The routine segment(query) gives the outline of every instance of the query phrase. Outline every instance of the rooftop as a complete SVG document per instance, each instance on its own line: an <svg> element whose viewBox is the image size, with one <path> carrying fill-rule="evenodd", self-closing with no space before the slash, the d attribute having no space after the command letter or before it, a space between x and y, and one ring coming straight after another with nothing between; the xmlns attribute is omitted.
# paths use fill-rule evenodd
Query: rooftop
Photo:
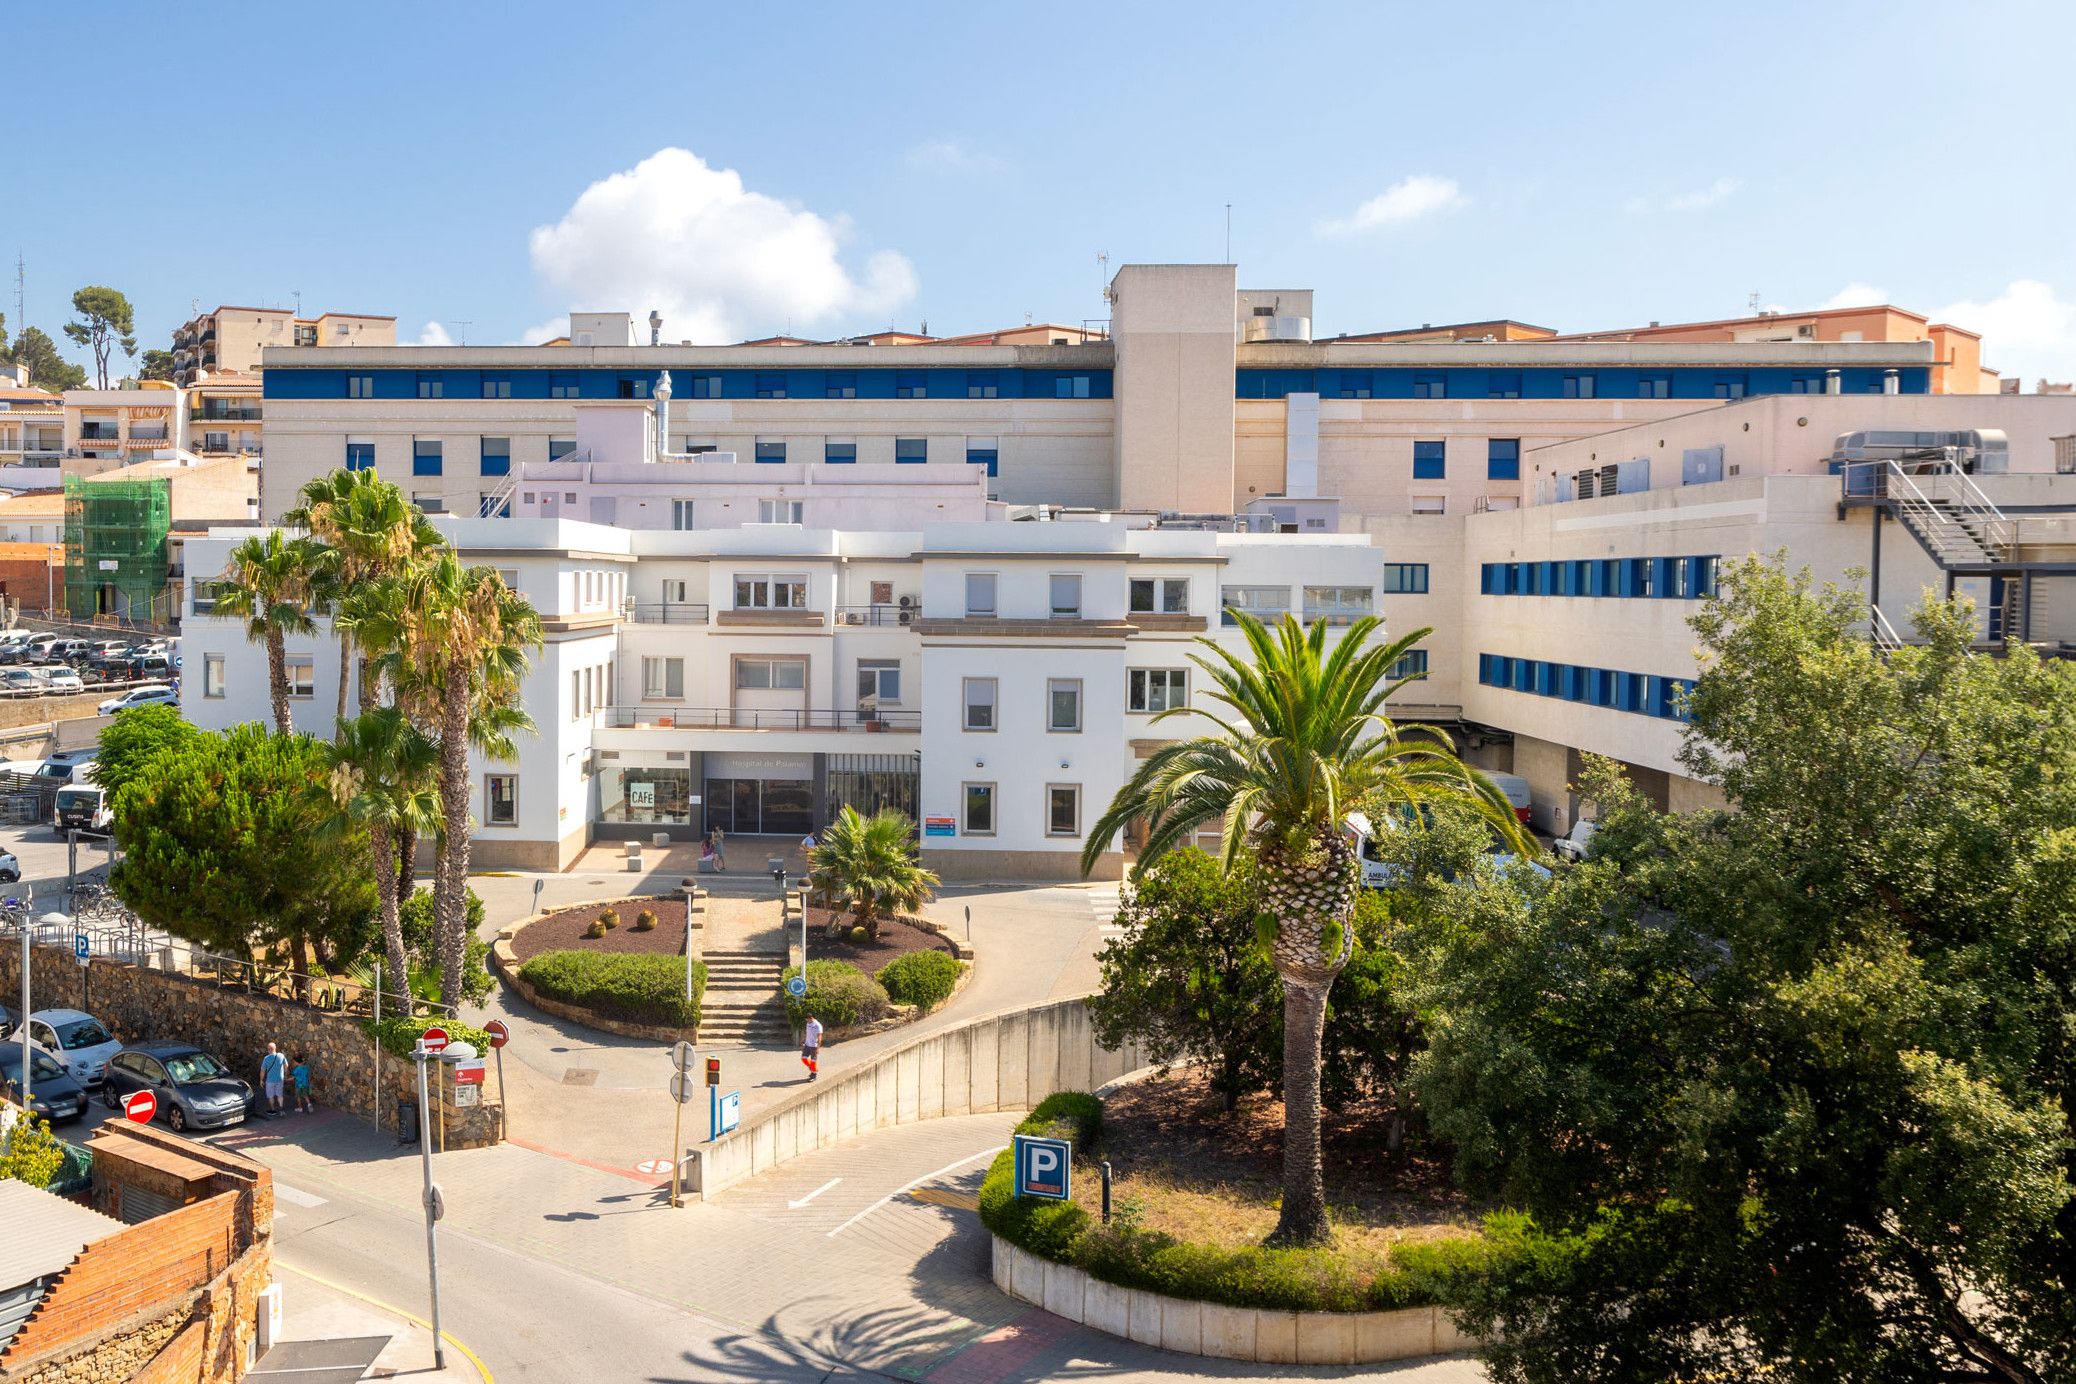
<svg viewBox="0 0 2076 1384"><path fill-rule="evenodd" d="M87 1244L122 1230L121 1222L47 1191L13 1179L0 1179L0 1221L9 1231L0 1241L0 1290L13 1289L63 1271Z"/></svg>

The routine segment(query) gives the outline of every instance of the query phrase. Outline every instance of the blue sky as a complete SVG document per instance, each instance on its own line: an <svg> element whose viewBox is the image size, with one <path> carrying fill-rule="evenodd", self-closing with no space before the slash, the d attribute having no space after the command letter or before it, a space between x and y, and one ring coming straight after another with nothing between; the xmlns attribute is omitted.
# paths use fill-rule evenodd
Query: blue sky
<svg viewBox="0 0 2076 1384"><path fill-rule="evenodd" d="M40 7L8 19L8 46L58 71L86 62L106 77L10 104L13 172L33 153L48 176L13 179L0 207L0 253L27 260L27 319L56 336L75 286L108 282L132 296L144 344L163 345L194 304L254 303L395 313L401 338L507 342L553 326L567 308L665 310L667 339L852 331L927 321L936 333L1101 316L1099 251L1112 263L1222 259L1227 202L1243 286L1315 288L1321 334L1506 315L1570 330L1742 313L1750 293L1789 309L1875 296L1984 330L1989 364L2034 377L2076 378L2076 162L2065 66L2076 24L2069 5L1875 3L1704 5L655 5L417 4ZM0 304L17 328L11 281Z"/></svg>

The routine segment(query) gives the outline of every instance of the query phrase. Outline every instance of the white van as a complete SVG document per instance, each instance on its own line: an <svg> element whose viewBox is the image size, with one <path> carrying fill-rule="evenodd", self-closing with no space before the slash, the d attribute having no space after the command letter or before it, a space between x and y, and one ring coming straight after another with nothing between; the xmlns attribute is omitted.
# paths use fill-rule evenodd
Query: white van
<svg viewBox="0 0 2076 1384"><path fill-rule="evenodd" d="M1530 821L1532 801L1530 786L1526 778L1510 773L1487 772L1486 776L1501 790L1515 810L1516 816L1524 825Z"/></svg>
<svg viewBox="0 0 2076 1384"><path fill-rule="evenodd" d="M106 836L112 833L112 813L107 792L93 781L92 765L82 768L72 781L57 791L53 819L53 828L61 838L75 830L85 835Z"/></svg>

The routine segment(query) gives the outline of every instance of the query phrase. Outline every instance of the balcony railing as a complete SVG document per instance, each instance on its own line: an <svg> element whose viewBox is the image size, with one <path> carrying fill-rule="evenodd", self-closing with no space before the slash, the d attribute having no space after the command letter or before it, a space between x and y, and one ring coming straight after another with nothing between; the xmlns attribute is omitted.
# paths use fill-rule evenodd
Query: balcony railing
<svg viewBox="0 0 2076 1384"><path fill-rule="evenodd" d="M708 623L709 607L703 603L675 602L637 602L628 602L631 622L641 624L701 625Z"/></svg>
<svg viewBox="0 0 2076 1384"><path fill-rule="evenodd" d="M597 725L610 728L636 728L788 731L915 732L920 730L920 710L701 708L659 702L601 708L597 713Z"/></svg>
<svg viewBox="0 0 2076 1384"><path fill-rule="evenodd" d="M904 597L897 603L880 603L860 605L839 605L836 609L836 622L841 625L860 626L909 626L923 615L920 599Z"/></svg>
<svg viewBox="0 0 2076 1384"><path fill-rule="evenodd" d="M262 420L262 407L258 405L228 406L221 405L204 405L191 408L190 421L217 422L245 422Z"/></svg>

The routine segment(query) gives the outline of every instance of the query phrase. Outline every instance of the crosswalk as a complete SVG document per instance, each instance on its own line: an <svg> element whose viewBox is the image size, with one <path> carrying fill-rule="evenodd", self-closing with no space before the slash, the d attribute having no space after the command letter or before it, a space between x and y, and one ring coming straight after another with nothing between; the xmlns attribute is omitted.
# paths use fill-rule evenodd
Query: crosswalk
<svg viewBox="0 0 2076 1384"><path fill-rule="evenodd" d="M1097 927L1099 945L1106 945L1115 938L1123 935L1128 929L1116 920L1122 903L1122 885L1114 883L1096 886L1087 892L1087 898Z"/></svg>

